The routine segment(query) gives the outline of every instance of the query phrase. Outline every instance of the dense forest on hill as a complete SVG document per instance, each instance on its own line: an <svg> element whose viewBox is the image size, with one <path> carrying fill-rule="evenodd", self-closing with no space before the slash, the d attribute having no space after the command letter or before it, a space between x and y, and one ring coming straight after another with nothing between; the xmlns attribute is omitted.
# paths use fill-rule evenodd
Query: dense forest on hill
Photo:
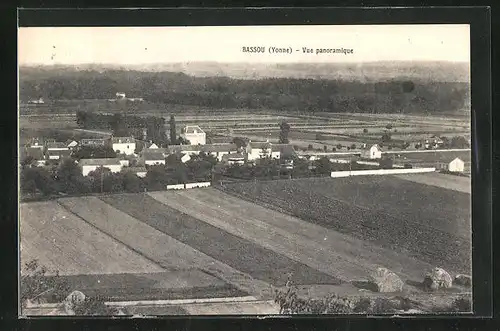
<svg viewBox="0 0 500 331"><path fill-rule="evenodd" d="M437 113L458 111L469 107L469 84L465 82L430 81L423 78L413 79L397 78L376 81L366 80L321 79L303 78L282 78L240 79L216 76L212 77L198 77L176 72L161 72L125 70L108 70L103 72L94 70L80 70L20 68L20 97L22 102L41 97L47 100L94 99L107 99L114 98L116 92L123 92L133 98L139 97L154 103L176 104L222 108L244 108L318 112L413 113Z"/></svg>

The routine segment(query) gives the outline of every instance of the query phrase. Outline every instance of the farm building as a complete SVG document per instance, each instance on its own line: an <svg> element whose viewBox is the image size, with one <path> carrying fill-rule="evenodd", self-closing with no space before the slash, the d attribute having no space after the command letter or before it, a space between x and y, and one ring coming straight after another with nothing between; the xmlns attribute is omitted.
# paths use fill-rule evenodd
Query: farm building
<svg viewBox="0 0 500 331"><path fill-rule="evenodd" d="M27 157L31 157L36 160L44 160L45 158L45 154L44 156L43 151L41 148L33 147L29 147L25 149L25 156Z"/></svg>
<svg viewBox="0 0 500 331"><path fill-rule="evenodd" d="M133 155L135 151L136 146L136 142L134 138L132 137L112 137L111 140L111 144L114 151L120 154L131 155Z"/></svg>
<svg viewBox="0 0 500 331"><path fill-rule="evenodd" d="M117 92L116 94L116 98L119 99L124 99L126 98L126 94L121 92Z"/></svg>
<svg viewBox="0 0 500 331"><path fill-rule="evenodd" d="M151 145L146 148L151 149L157 149L160 147L158 146L154 143L151 144Z"/></svg>
<svg viewBox="0 0 500 331"><path fill-rule="evenodd" d="M120 172L122 170L122 166L118 158L100 158L98 159L81 159L78 164L81 167L83 176L87 176L90 172L94 171L98 168L101 167L110 169L111 172L116 173Z"/></svg>
<svg viewBox="0 0 500 331"><path fill-rule="evenodd" d="M165 154L160 151L157 151L153 149L154 150L146 150L143 152L141 157L144 164L149 166L152 165L156 165L165 164Z"/></svg>
<svg viewBox="0 0 500 331"><path fill-rule="evenodd" d="M379 145L377 144L375 144L371 146L369 150L365 151L362 156L366 158L373 159L380 159L381 157L382 151Z"/></svg>
<svg viewBox="0 0 500 331"><path fill-rule="evenodd" d="M448 165L448 170L452 172L464 172L464 165L465 165L464 161L459 158L455 158L455 159L451 161Z"/></svg>
<svg viewBox="0 0 500 331"><path fill-rule="evenodd" d="M181 136L184 139L190 142L191 145L205 145L206 143L206 133L198 126L192 125L188 125L182 129Z"/></svg>

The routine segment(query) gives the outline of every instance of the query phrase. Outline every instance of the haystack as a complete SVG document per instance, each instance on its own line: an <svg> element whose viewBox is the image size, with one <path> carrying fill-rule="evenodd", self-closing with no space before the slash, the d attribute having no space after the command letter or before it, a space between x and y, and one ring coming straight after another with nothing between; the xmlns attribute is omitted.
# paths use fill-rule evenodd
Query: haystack
<svg viewBox="0 0 500 331"><path fill-rule="evenodd" d="M424 287L428 289L434 290L446 288L451 288L453 279L448 272L441 268L434 268L428 273L426 275L423 282Z"/></svg>
<svg viewBox="0 0 500 331"><path fill-rule="evenodd" d="M404 283L403 282L398 275L391 271L385 268L378 268L370 277L369 281L374 288L376 288L377 292L398 292L402 291Z"/></svg>
<svg viewBox="0 0 500 331"><path fill-rule="evenodd" d="M466 286L468 287L472 286L472 281L471 276L466 275L462 274L457 274L459 275L456 275L453 281L454 284L462 286Z"/></svg>
<svg viewBox="0 0 500 331"><path fill-rule="evenodd" d="M82 292L78 291L72 291L66 298L63 303L64 303L64 307L65 311L68 315L74 315L75 313L74 309L76 305L80 304L84 302L86 297Z"/></svg>

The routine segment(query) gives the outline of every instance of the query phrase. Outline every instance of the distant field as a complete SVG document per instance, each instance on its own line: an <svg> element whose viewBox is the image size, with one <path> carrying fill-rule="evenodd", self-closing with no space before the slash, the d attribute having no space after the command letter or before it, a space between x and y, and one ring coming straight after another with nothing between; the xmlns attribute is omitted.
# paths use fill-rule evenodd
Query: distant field
<svg viewBox="0 0 500 331"><path fill-rule="evenodd" d="M425 152L421 152L407 153L401 154L402 158L406 157L405 161L406 160L410 161L431 162L438 162L449 163L454 159L458 157L465 162L471 162L471 151L442 151L438 152L430 151L426 151Z"/></svg>
<svg viewBox="0 0 500 331"><path fill-rule="evenodd" d="M459 272L470 273L470 256L471 247L470 218L470 195L454 191L384 176L384 177L365 177L332 179L328 178L314 179L271 181L251 183L234 183L223 186L225 191L300 218L381 246L408 254L431 264L441 266L448 270Z"/></svg>
<svg viewBox="0 0 500 331"><path fill-rule="evenodd" d="M425 173L423 174L418 174L396 175L398 178L407 180L412 181L423 184L440 187L451 190L455 190L461 192L471 194L471 179L468 177L462 177L449 174L435 173Z"/></svg>
<svg viewBox="0 0 500 331"><path fill-rule="evenodd" d="M21 204L20 215L20 229L21 263L29 262L33 259L38 259L41 264L54 271L58 270L62 275L87 274L139 273L164 271L160 266L146 259L120 243L92 227L74 215L68 212L54 201L49 202L27 203Z"/></svg>
<svg viewBox="0 0 500 331"><path fill-rule="evenodd" d="M161 203L148 196L137 194L123 194L104 197L101 199L111 205L146 223L160 231L204 253L257 279L279 286L285 284L289 273L293 272L299 284L324 283L338 283L337 279L280 255L242 238L235 236L188 215L180 212Z"/></svg>

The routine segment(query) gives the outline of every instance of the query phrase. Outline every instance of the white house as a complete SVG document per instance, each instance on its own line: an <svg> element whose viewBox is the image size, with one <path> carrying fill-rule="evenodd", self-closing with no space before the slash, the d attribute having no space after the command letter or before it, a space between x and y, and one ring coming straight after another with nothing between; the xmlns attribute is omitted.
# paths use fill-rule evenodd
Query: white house
<svg viewBox="0 0 500 331"><path fill-rule="evenodd" d="M464 161L457 157L448 164L448 170L451 172L463 172L464 170L464 165L465 165Z"/></svg>
<svg viewBox="0 0 500 331"><path fill-rule="evenodd" d="M250 141L247 145L246 149L247 159L249 161L253 161L262 158L271 156L271 144L268 142L252 142Z"/></svg>
<svg viewBox="0 0 500 331"><path fill-rule="evenodd" d="M132 137L112 137L111 140L112 147L115 152L121 154L129 155L133 155L135 151L136 147L136 143L134 138Z"/></svg>
<svg viewBox="0 0 500 331"><path fill-rule="evenodd" d="M206 133L198 126L192 125L188 125L182 129L181 134L180 136L184 139L190 142L191 145L205 145L206 143Z"/></svg>
<svg viewBox="0 0 500 331"><path fill-rule="evenodd" d="M154 150L145 150L142 154L142 158L144 165L150 166L155 165L165 165L165 154L161 152L159 152L153 149Z"/></svg>
<svg viewBox="0 0 500 331"><path fill-rule="evenodd" d="M118 158L98 158L96 159L81 159L78 164L81 167L83 176L87 176L90 172L94 171L98 168L101 167L110 169L111 172L116 173L120 172L122 170L122 166Z"/></svg>
<svg viewBox="0 0 500 331"><path fill-rule="evenodd" d="M274 144L267 142L249 142L246 149L247 157L248 161L253 161L261 158L268 157L275 159L279 159L283 156L292 156L295 152L293 146L288 144Z"/></svg>
<svg viewBox="0 0 500 331"><path fill-rule="evenodd" d="M365 152L363 156L366 158L373 159L380 159L381 157L382 151L379 145L377 144L375 144L371 146L370 149Z"/></svg>
<svg viewBox="0 0 500 331"><path fill-rule="evenodd" d="M121 92L117 92L116 94L116 98L118 99L122 99L126 98L126 94Z"/></svg>
<svg viewBox="0 0 500 331"><path fill-rule="evenodd" d="M159 147L154 143L153 143L147 148L150 149L158 149Z"/></svg>

